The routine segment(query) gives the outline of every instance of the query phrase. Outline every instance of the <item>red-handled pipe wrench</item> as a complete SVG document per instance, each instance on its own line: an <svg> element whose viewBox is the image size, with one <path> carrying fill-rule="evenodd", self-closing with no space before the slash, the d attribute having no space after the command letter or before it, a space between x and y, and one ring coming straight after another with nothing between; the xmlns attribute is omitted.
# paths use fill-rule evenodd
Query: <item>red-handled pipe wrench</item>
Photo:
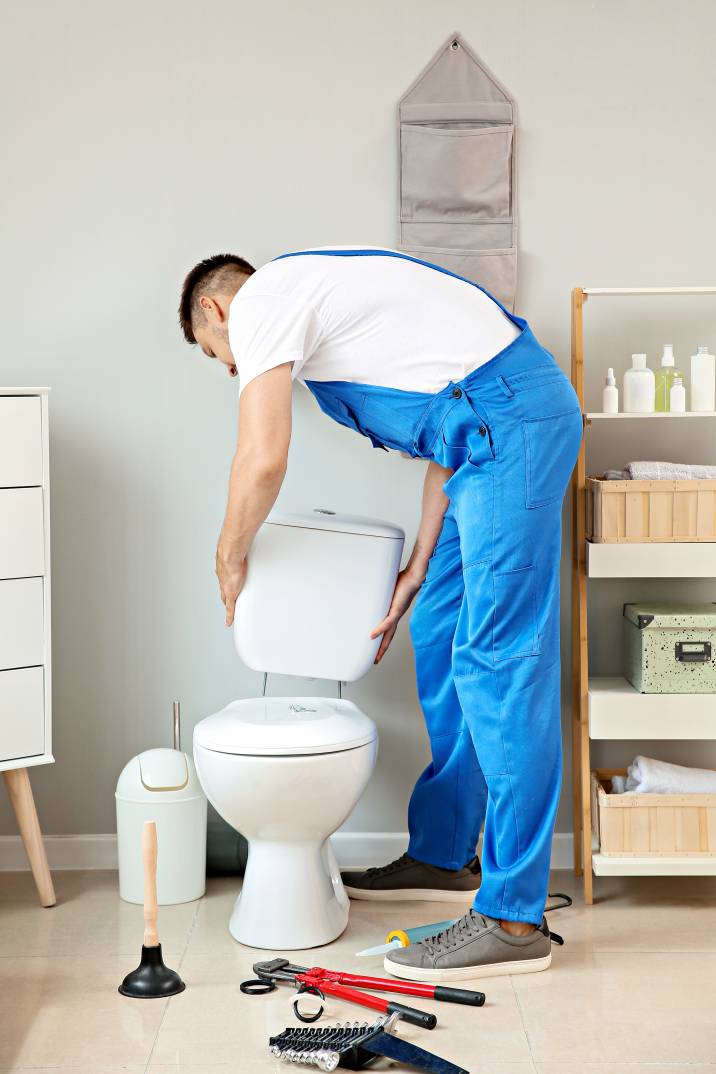
<svg viewBox="0 0 716 1074"><path fill-rule="evenodd" d="M357 987L448 1002L482 1006L485 1001L485 993L462 989L333 971L318 967L309 968L291 964L288 960L278 958L270 961L255 963L253 967L257 979L241 983L241 991L251 995L274 991L277 981L289 981L304 991L323 997L329 995L377 1010L384 1014L396 1013L407 1022L429 1029L434 1028L437 1023L436 1015L360 991ZM313 1021L320 1017L321 1010L317 1015L305 1020Z"/></svg>

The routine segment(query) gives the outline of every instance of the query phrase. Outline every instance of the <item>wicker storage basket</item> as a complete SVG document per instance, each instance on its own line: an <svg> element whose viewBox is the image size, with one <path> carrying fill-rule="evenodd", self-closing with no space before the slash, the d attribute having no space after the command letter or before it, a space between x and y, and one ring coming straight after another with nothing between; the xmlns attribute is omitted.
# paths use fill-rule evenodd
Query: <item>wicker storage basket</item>
<svg viewBox="0 0 716 1074"><path fill-rule="evenodd" d="M661 794L609 794L608 789L612 775L626 775L625 769L597 769L591 776L593 826L603 855L636 856L661 856L716 857L716 794L665 795Z"/></svg>
<svg viewBox="0 0 716 1074"><path fill-rule="evenodd" d="M587 481L587 538L594 542L605 543L634 542L716 542L716 480L606 480L590 477Z"/></svg>

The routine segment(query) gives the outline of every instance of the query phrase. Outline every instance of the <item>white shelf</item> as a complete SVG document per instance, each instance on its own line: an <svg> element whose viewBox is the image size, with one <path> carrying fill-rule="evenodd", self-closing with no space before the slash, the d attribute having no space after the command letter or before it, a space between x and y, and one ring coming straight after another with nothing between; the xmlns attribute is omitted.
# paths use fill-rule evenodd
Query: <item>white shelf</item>
<svg viewBox="0 0 716 1074"><path fill-rule="evenodd" d="M657 287L635 288L582 288L582 292L586 295L605 296L638 295L683 295L716 294L716 287L700 286L693 287Z"/></svg>
<svg viewBox="0 0 716 1074"><path fill-rule="evenodd" d="M638 692L623 678L590 678L588 696L589 738L604 740L646 739L657 740L716 740L716 694L643 694Z"/></svg>
<svg viewBox="0 0 716 1074"><path fill-rule="evenodd" d="M666 856L642 857L603 855L599 853L592 853L592 866L594 874L598 876L712 876L716 875L716 856Z"/></svg>
<svg viewBox="0 0 716 1074"><path fill-rule="evenodd" d="M608 419L670 419L679 420L687 418L712 418L716 417L716 411L656 412L639 413L623 412L614 413L594 412L587 412L584 416L590 421Z"/></svg>
<svg viewBox="0 0 716 1074"><path fill-rule="evenodd" d="M595 578L716 578L716 542L675 542L601 543L586 541L587 577Z"/></svg>

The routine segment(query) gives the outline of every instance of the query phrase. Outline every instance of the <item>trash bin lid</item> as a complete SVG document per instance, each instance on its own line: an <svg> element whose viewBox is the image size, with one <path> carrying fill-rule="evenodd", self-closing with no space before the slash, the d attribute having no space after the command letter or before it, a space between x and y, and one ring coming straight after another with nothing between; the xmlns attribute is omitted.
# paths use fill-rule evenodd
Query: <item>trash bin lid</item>
<svg viewBox="0 0 716 1074"><path fill-rule="evenodd" d="M180 800L202 796L202 791L197 777L192 759L181 751L167 748L158 748L143 752L129 761L122 771L117 784L116 797L121 800L140 802L146 801L161 802Z"/></svg>
<svg viewBox="0 0 716 1074"><path fill-rule="evenodd" d="M140 778L143 786L149 791L179 790L187 786L189 775L185 756L181 751L165 748L160 748L147 751L139 755Z"/></svg>
<svg viewBox="0 0 716 1074"><path fill-rule="evenodd" d="M301 754L308 755L342 751L358 747L377 739L376 725L350 701L318 697L262 697L235 701L219 712L203 720L195 728L194 745L211 751L245 756L260 755L287 756Z"/></svg>

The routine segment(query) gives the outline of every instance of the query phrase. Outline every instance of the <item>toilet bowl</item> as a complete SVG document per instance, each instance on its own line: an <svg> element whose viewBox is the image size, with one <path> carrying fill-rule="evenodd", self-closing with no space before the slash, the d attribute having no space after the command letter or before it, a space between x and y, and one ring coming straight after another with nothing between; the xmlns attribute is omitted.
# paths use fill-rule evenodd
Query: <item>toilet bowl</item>
<svg viewBox="0 0 716 1074"><path fill-rule="evenodd" d="M194 755L198 775L214 808L249 841L249 854L243 886L232 913L229 928L234 939L248 946L284 950L308 948L328 943L342 933L347 923L349 906L329 839L349 815L366 787L374 766L378 741L376 725L349 701L302 697L298 698L264 698L236 701L196 726L194 738Z"/></svg>
<svg viewBox="0 0 716 1074"><path fill-rule="evenodd" d="M240 699L196 725L194 736L195 765L206 797L225 820L246 837L249 847L244 883L228 924L233 937L247 946L280 950L304 949L328 943L345 930L349 906L329 839L348 817L366 787L375 763L378 740L376 725L349 700L299 696ZM234 639L238 654L249 669L352 683L371 668L380 639L370 639L371 631L388 613L404 544L404 531L390 523L341 515L322 509L303 515L271 515L260 529L249 553L247 577L235 610Z"/></svg>

